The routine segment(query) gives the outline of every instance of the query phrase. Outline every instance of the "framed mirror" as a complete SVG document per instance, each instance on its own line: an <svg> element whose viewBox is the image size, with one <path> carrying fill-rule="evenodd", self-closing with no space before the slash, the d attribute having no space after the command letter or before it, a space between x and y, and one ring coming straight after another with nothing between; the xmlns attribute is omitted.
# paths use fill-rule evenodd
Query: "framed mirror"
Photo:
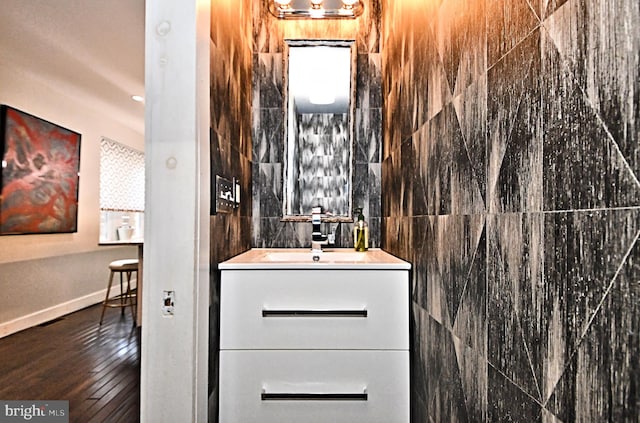
<svg viewBox="0 0 640 423"><path fill-rule="evenodd" d="M308 220L313 207L321 206L326 220L339 221L352 221L353 160L356 66L356 54L354 41L334 40L311 41L307 40L285 40L285 93L284 97L285 131L285 159L283 201L283 220Z"/></svg>

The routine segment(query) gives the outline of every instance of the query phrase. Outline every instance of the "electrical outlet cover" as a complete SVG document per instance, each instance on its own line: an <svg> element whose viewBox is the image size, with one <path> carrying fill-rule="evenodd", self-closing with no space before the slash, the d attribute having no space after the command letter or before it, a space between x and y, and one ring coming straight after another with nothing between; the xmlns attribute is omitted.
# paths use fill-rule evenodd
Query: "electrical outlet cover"
<svg viewBox="0 0 640 423"><path fill-rule="evenodd" d="M163 298L162 311L163 315L167 316L171 316L174 314L175 300L175 295L174 291L163 291Z"/></svg>

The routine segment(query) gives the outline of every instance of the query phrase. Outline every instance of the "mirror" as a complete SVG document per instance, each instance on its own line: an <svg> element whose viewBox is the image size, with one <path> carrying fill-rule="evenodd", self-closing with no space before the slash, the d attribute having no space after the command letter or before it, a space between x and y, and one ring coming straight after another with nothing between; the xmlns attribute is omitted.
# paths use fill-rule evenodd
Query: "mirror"
<svg viewBox="0 0 640 423"><path fill-rule="evenodd" d="M284 216L283 220L308 220L312 207L321 206L326 216L325 220L352 221L352 192L355 79L355 67L356 53L353 41L313 41L287 40L285 54L285 120Z"/></svg>

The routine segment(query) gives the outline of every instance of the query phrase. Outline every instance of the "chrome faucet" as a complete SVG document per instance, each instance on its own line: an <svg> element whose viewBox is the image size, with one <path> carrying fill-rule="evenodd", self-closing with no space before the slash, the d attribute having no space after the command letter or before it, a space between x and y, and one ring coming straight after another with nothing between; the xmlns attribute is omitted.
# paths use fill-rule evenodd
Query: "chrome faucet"
<svg viewBox="0 0 640 423"><path fill-rule="evenodd" d="M322 234L321 229L321 207L313 207L312 210L312 219L311 217L312 225L312 253L314 261L318 261L322 252L322 246L328 244L327 236Z"/></svg>
<svg viewBox="0 0 640 423"><path fill-rule="evenodd" d="M312 244L311 248L314 261L319 261L323 246L336 246L336 232L338 224L334 225L327 223L324 225L329 225L330 233L324 234L322 233L321 228L322 223L321 220L322 212L320 207L314 207L312 210Z"/></svg>

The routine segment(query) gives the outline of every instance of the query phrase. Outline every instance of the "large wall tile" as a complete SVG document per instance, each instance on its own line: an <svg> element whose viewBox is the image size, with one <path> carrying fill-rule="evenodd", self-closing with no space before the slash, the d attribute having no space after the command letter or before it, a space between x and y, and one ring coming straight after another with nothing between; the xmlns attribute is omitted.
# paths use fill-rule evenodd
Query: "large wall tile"
<svg viewBox="0 0 640 423"><path fill-rule="evenodd" d="M487 276L486 269L488 260L486 249L487 244L486 235L486 229L484 225L484 216L465 217L464 222L465 238L476 241L475 249L466 247L473 251L467 273L458 275L464 280L464 286L459 298L458 307L452 325L452 332L460 340L460 344L479 352L486 360L487 340ZM476 233L469 234L469 232L476 231L482 226L482 232L478 238Z"/></svg>
<svg viewBox="0 0 640 423"><path fill-rule="evenodd" d="M260 217L276 217L282 215L282 190L283 186L282 179L282 167L281 163L271 164L273 163L260 163L254 164L255 172L254 170L255 177L253 183L258 187L260 194L258 198Z"/></svg>
<svg viewBox="0 0 640 423"><path fill-rule="evenodd" d="M413 185L411 180L404 179L403 176L411 175L413 167L413 152L411 143L404 143L384 160L382 164L382 172L387 174L396 176L395 182L386 179L387 185L382 185L382 191L387 194L382 202L383 216L412 216Z"/></svg>
<svg viewBox="0 0 640 423"><path fill-rule="evenodd" d="M265 0L252 0L253 13L252 17L253 49L253 53L281 53L283 50L281 40L283 36L282 27L276 19L267 19L269 12L264 6Z"/></svg>
<svg viewBox="0 0 640 423"><path fill-rule="evenodd" d="M381 97L381 78L380 53L359 53L357 56L357 68L361 70L357 75L356 88L356 108L367 109L374 108L378 108L382 106Z"/></svg>
<svg viewBox="0 0 640 423"><path fill-rule="evenodd" d="M430 420L426 411L427 407L426 403L423 397L418 396L411 391L410 404L411 421L422 422L426 422Z"/></svg>
<svg viewBox="0 0 640 423"><path fill-rule="evenodd" d="M413 204L413 195L412 178L414 171L414 161L412 142L403 142L400 147L400 155L395 157L399 160L397 160L398 171L401 176L400 190L395 192L395 195L399 195L400 198L401 216L412 216Z"/></svg>
<svg viewBox="0 0 640 423"><path fill-rule="evenodd" d="M385 158L382 164L382 174L392 177L396 177L393 179L387 178L383 178L382 185L382 192L387 193L393 192L393 195L384 195L382 199L382 213L384 217L391 216L400 216L401 204L401 197L397 191L397 181L400 181L400 166L398 165L400 152L396 150L396 151Z"/></svg>
<svg viewBox="0 0 640 423"><path fill-rule="evenodd" d="M488 364L486 360L486 350L479 346L475 348L468 347L464 342L454 337L453 339L456 351L456 356L461 379L468 418L469 422L478 422L487 421L488 414Z"/></svg>
<svg viewBox="0 0 640 423"><path fill-rule="evenodd" d="M486 39L485 2L474 0L464 0L462 1L444 1L438 11L438 20L434 22L434 31L439 55L442 61L446 77L450 90L455 96L464 91L468 85L474 82L485 73L486 66Z"/></svg>
<svg viewBox="0 0 640 423"><path fill-rule="evenodd" d="M487 178L487 116L488 112L487 105L487 74L484 73L457 95L453 101L464 144L464 148L468 157L470 167L469 171L478 187L482 200L482 210L476 208L476 212L483 212L487 203L487 188L486 184Z"/></svg>
<svg viewBox="0 0 640 423"><path fill-rule="evenodd" d="M393 236L393 250L395 255L401 259L409 261L413 252L413 248L412 244L413 240L412 235L412 218L401 217L399 218L389 218L385 219L382 228L385 232L385 239L389 240L389 236Z"/></svg>
<svg viewBox="0 0 640 423"><path fill-rule="evenodd" d="M432 228L432 218L428 216L421 216L412 218L412 254L410 258L412 265L411 295L412 301L424 309L432 312L429 302L433 298L428 295L428 281L427 276L431 270L435 271L435 269L429 269L430 262L429 261L434 244L434 240Z"/></svg>
<svg viewBox="0 0 640 423"><path fill-rule="evenodd" d="M543 84L544 180L544 206L546 210L566 210L634 206L640 204L640 183L622 154L617 144L610 134L571 72L565 66L554 43L547 37L543 37L543 65L544 73Z"/></svg>
<svg viewBox="0 0 640 423"><path fill-rule="evenodd" d="M262 108L253 110L253 154L252 152L253 161L257 163L284 163L284 141L282 135L284 120L282 110L279 106L278 108Z"/></svg>
<svg viewBox="0 0 640 423"><path fill-rule="evenodd" d="M540 376L533 363L539 363L540 359L532 361L532 356L539 343L547 343L544 330L544 308L545 298L544 279L543 228L544 216L540 214L516 214L489 215L487 224L488 240L487 255L488 295L488 350L487 357L490 364L516 384L530 396L542 402L542 396L539 384Z"/></svg>
<svg viewBox="0 0 640 423"><path fill-rule="evenodd" d="M531 6L528 0L484 0L486 11L487 33L487 65L489 68L493 65L522 41L535 28L540 25L540 20Z"/></svg>
<svg viewBox="0 0 640 423"><path fill-rule="evenodd" d="M413 211L414 215L427 213L437 215L482 213L485 208L481 190L482 182L478 180L478 174L474 170L474 164L471 159L475 152L468 150L453 103L449 104L422 129L414 135L414 157L415 181L414 192L418 197ZM411 176L406 180L412 180Z"/></svg>
<svg viewBox="0 0 640 423"><path fill-rule="evenodd" d="M370 109L356 109L356 119L355 128L357 134L354 146L354 159L356 163L380 163L382 159L382 115L380 107Z"/></svg>
<svg viewBox="0 0 640 423"><path fill-rule="evenodd" d="M547 408L553 412L563 421L604 421L627 422L637 421L640 411L640 400L636 394L640 388L640 381L637 376L640 372L640 286L637 281L640 280L640 250L637 237L640 233L636 233L632 247L611 283L608 291L593 318L593 322L585 333L576 352L571 358L549 401Z"/></svg>
<svg viewBox="0 0 640 423"><path fill-rule="evenodd" d="M408 2L382 0L383 153L382 178L383 248L412 262L412 421L561 422L575 421L636 422L640 420L640 387L637 380L640 358L637 295L637 244L640 228L639 167L640 3L634 0L607 2L592 0L420 0Z"/></svg>
<svg viewBox="0 0 640 423"><path fill-rule="evenodd" d="M422 312L420 316L420 329L427 334L421 346L415 346L421 351L421 358L425 363L424 369L426 373L423 377L426 383L426 403L428 408L430 420L435 421L444 421L467 422L469 418L465 403L465 396L457 359L457 355L453 337L449 331L444 328L437 322L429 317L426 313Z"/></svg>
<svg viewBox="0 0 640 423"><path fill-rule="evenodd" d="M437 250L433 252L439 272L437 276L442 282L446 297L448 312L446 327L452 327L458 315L459 310L466 288L475 291L479 281L475 280L478 274L470 272L475 268L474 264L476 257L480 263L486 258L483 253L484 245L480 245L480 241L483 240L484 219L482 215L471 216L449 215L436 218L433 225L434 240ZM471 309L481 309L483 304L483 296L472 299L470 301L480 301ZM468 316L460 316L462 320ZM469 308L463 311L468 312Z"/></svg>
<svg viewBox="0 0 640 423"><path fill-rule="evenodd" d="M542 142L540 117L541 99L539 80L541 68L540 57L540 31L535 31L488 71L488 155L488 198L490 213L533 211L542 211Z"/></svg>
<svg viewBox="0 0 640 423"><path fill-rule="evenodd" d="M539 2L540 6L540 12L538 16L546 17L552 14L569 0L530 0L534 5Z"/></svg>
<svg viewBox="0 0 640 423"><path fill-rule="evenodd" d="M640 128L637 120L640 115L640 60L638 54L640 50L640 41L633 29L640 25L640 6L636 0L620 0L615 2L592 0L584 1L570 0L563 4L544 23L554 44L558 47L562 59L569 67L578 84L584 92L589 103L595 110L604 127L614 140L636 178L640 177ZM619 53L612 55L612 50Z"/></svg>
<svg viewBox="0 0 640 423"><path fill-rule="evenodd" d="M283 104L283 58L282 53L255 53L253 78L254 94L254 107L265 108L281 108Z"/></svg>
<svg viewBox="0 0 640 423"><path fill-rule="evenodd" d="M415 328L417 336L412 339L410 363L411 361L411 402L414 403L418 402L426 405L426 400L428 396L427 388L428 382L428 375L426 369L427 346L429 343L427 326L428 324L428 315L422 307L415 303L411 303L411 310L410 315L411 323L411 327ZM420 414L425 412L425 410L421 410L417 407L412 407L412 414L416 413ZM424 419L418 421L428 421L426 413Z"/></svg>
<svg viewBox="0 0 640 423"><path fill-rule="evenodd" d="M545 290L547 291L546 308L547 345L540 345L547 350L544 365L544 372L541 377L544 382L544 394L547 399L563 369L574 354L583 335L592 324L592 320L616 275L630 250L640 229L640 210L636 209L551 214L545 217ZM608 342L605 337L602 342Z"/></svg>
<svg viewBox="0 0 640 423"><path fill-rule="evenodd" d="M488 414L487 422L497 423L506 422L522 422L541 423L542 406L531 397L523 391L504 375L497 370L492 365L488 365Z"/></svg>

